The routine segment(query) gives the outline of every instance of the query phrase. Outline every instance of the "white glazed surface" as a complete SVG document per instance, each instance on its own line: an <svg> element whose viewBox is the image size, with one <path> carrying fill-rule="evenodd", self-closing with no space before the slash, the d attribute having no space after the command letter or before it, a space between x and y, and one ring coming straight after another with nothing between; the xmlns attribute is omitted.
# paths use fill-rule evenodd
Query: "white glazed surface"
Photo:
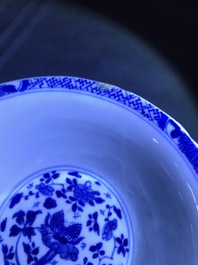
<svg viewBox="0 0 198 265"><path fill-rule="evenodd" d="M198 193L196 177L191 167L186 163L186 159L179 152L166 136L139 115L104 99L80 93L57 91L34 92L8 98L0 102L0 112L4 114L0 116L0 154L1 162L0 173L2 185L0 185L1 203L5 200L7 196L19 182L33 173L46 168L56 166L70 166L84 169L103 177L118 191L128 210L134 231L134 247L132 265L187 265L196 265L198 258L198 231L197 224L198 220L197 207Z"/></svg>

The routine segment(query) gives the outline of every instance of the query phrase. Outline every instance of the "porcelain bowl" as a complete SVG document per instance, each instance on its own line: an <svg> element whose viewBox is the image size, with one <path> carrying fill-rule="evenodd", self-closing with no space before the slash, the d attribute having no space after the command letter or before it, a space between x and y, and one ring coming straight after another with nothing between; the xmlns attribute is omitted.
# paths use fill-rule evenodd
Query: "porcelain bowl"
<svg viewBox="0 0 198 265"><path fill-rule="evenodd" d="M35 265L54 264L96 265L196 265L198 260L198 183L198 147L179 123L154 105L139 96L112 85L81 78L58 76L29 78L0 84L0 177L1 181L0 190L0 263L7 265L21 265L28 264Z"/></svg>

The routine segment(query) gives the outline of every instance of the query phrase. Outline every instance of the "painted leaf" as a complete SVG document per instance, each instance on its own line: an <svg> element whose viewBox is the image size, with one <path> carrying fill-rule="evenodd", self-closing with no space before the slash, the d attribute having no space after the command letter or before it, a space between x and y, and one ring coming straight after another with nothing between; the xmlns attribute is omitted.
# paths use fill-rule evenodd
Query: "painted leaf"
<svg viewBox="0 0 198 265"><path fill-rule="evenodd" d="M14 257L14 253L10 253L7 255L7 259L12 260Z"/></svg>
<svg viewBox="0 0 198 265"><path fill-rule="evenodd" d="M94 206L94 202L90 200L89 203L91 206Z"/></svg>
<svg viewBox="0 0 198 265"><path fill-rule="evenodd" d="M116 240L118 244L122 244L122 240L118 237L117 236Z"/></svg>
<svg viewBox="0 0 198 265"><path fill-rule="evenodd" d="M25 212L21 210L17 212L13 215L13 218L16 218L16 222L20 225L22 225L24 222Z"/></svg>
<svg viewBox="0 0 198 265"><path fill-rule="evenodd" d="M19 203L23 195L23 193L19 193L15 195L11 200L9 208L12 209L15 205Z"/></svg>
<svg viewBox="0 0 198 265"><path fill-rule="evenodd" d="M68 175L74 176L78 178L81 178L81 174L80 176L79 172L75 171L71 172L68 172Z"/></svg>
<svg viewBox="0 0 198 265"><path fill-rule="evenodd" d="M96 259L98 257L98 253L94 253L92 257L94 258L92 259Z"/></svg>
<svg viewBox="0 0 198 265"><path fill-rule="evenodd" d="M32 253L33 255L37 255L39 252L39 247L38 247L34 249L33 249Z"/></svg>
<svg viewBox="0 0 198 265"><path fill-rule="evenodd" d="M16 225L13 225L10 230L10 232L9 236L16 236L22 231L21 228Z"/></svg>
<svg viewBox="0 0 198 265"><path fill-rule="evenodd" d="M6 244L3 244L2 247L2 251L5 256L8 252L8 248Z"/></svg>
<svg viewBox="0 0 198 265"><path fill-rule="evenodd" d="M73 179L73 184L76 185L77 185L77 180L75 179Z"/></svg>
<svg viewBox="0 0 198 265"><path fill-rule="evenodd" d="M29 265L33 260L33 259L32 255L28 255L28 258L27 261Z"/></svg>
<svg viewBox="0 0 198 265"><path fill-rule="evenodd" d="M96 212L94 212L93 216L94 220L97 220L98 216L98 213Z"/></svg>
<svg viewBox="0 0 198 265"><path fill-rule="evenodd" d="M100 182L96 181L95 184L101 186Z"/></svg>
<svg viewBox="0 0 198 265"><path fill-rule="evenodd" d="M105 201L101 198L95 198L95 202L99 204L103 203Z"/></svg>
<svg viewBox="0 0 198 265"><path fill-rule="evenodd" d="M128 246L128 239L125 238L123 242L123 246L126 246L124 247Z"/></svg>
<svg viewBox="0 0 198 265"><path fill-rule="evenodd" d="M79 204L84 207L85 205L85 203L84 202L80 200L81 201L78 201Z"/></svg>
<svg viewBox="0 0 198 265"><path fill-rule="evenodd" d="M50 174L48 173L46 173L42 176L47 179L50 178Z"/></svg>
<svg viewBox="0 0 198 265"><path fill-rule="evenodd" d="M23 235L28 237L28 238L31 242L31 237L35 235L36 235L33 227L24 227L23 230Z"/></svg>
<svg viewBox="0 0 198 265"><path fill-rule="evenodd" d="M92 245L89 249L91 252L95 252L96 250L96 246Z"/></svg>
<svg viewBox="0 0 198 265"><path fill-rule="evenodd" d="M114 211L120 220L121 218L122 220L122 217L121 210L116 208L116 206L114 206Z"/></svg>
<svg viewBox="0 0 198 265"><path fill-rule="evenodd" d="M77 204L75 202L72 206L72 211L75 212L76 212L77 208Z"/></svg>
<svg viewBox="0 0 198 265"><path fill-rule="evenodd" d="M78 206L77 210L78 208L78 211L83 212L83 208Z"/></svg>
<svg viewBox="0 0 198 265"><path fill-rule="evenodd" d="M66 182L70 185L72 185L72 181L68 178L66 178Z"/></svg>
<svg viewBox="0 0 198 265"><path fill-rule="evenodd" d="M72 201L76 201L76 200L73 196L69 196L69 199Z"/></svg>
<svg viewBox="0 0 198 265"><path fill-rule="evenodd" d="M103 250L99 252L102 257L105 253L105 251Z"/></svg>
<svg viewBox="0 0 198 265"><path fill-rule="evenodd" d="M94 191L93 193L94 195L98 195L99 197L100 193L99 191Z"/></svg>
<svg viewBox="0 0 198 265"><path fill-rule="evenodd" d="M100 242L96 244L96 249L99 250L102 248L103 244L104 243Z"/></svg>
<svg viewBox="0 0 198 265"><path fill-rule="evenodd" d="M1 228L1 232L4 232L6 228L7 220L7 218L5 218L1 223L0 230Z"/></svg>
<svg viewBox="0 0 198 265"><path fill-rule="evenodd" d="M30 210L27 212L26 219L26 224L29 224L31 226L34 222L36 218L37 215L42 213L42 211L41 210L35 211Z"/></svg>
<svg viewBox="0 0 198 265"><path fill-rule="evenodd" d="M73 186L68 186L67 189L69 191L71 191L73 188Z"/></svg>
<svg viewBox="0 0 198 265"><path fill-rule="evenodd" d="M25 253L29 255L31 251L31 249L30 245L25 243L26 242L23 242L23 246Z"/></svg>
<svg viewBox="0 0 198 265"><path fill-rule="evenodd" d="M56 174L53 174L52 178L55 179L57 179L58 178L60 174L58 173L54 173Z"/></svg>
<svg viewBox="0 0 198 265"><path fill-rule="evenodd" d="M90 226L92 223L92 221L90 220L88 220L86 226Z"/></svg>
<svg viewBox="0 0 198 265"><path fill-rule="evenodd" d="M95 232L97 232L98 236L99 234L99 226L97 222L95 222L93 227Z"/></svg>
<svg viewBox="0 0 198 265"><path fill-rule="evenodd" d="M88 258L86 256L83 261L83 264L86 264L88 260Z"/></svg>

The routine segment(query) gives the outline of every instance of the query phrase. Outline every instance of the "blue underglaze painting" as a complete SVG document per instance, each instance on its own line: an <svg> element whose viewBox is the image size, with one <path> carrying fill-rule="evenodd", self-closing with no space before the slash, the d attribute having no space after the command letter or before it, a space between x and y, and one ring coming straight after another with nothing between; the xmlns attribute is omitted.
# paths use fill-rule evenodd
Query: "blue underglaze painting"
<svg viewBox="0 0 198 265"><path fill-rule="evenodd" d="M198 147L181 127L170 117L165 113L155 106L149 102L133 93L129 92L115 86L81 78L70 77L60 76L53 76L49 77L38 77L15 81L3 84L0 85L0 97L2 97L16 93L22 93L30 91L28 90L53 89L64 89L68 91L78 91L88 93L93 95L102 97L104 99L112 100L117 103L128 108L129 109L137 112L147 120L162 130L176 146L180 152L184 155L192 166L197 175L198 173Z"/></svg>
<svg viewBox="0 0 198 265"><path fill-rule="evenodd" d="M58 169L54 169L39 173L27 181L27 179L12 193L2 207L0 214L0 260L4 260L4 265L21 265L25 264L36 265L43 265L47 264L56 265L66 264L85 265L130 265L133 253L133 238L131 222L130 218L122 200L113 187L100 178L87 173L69 169Z"/></svg>

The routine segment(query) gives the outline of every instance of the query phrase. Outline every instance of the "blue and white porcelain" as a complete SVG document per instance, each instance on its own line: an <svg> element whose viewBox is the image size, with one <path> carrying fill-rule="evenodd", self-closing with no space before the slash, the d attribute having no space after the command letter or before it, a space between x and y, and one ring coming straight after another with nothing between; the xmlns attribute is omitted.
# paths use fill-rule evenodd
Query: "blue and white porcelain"
<svg viewBox="0 0 198 265"><path fill-rule="evenodd" d="M15 190L2 208L1 215L1 232L2 246L1 259L6 264L44 264L87 264L108 264L115 260L119 264L126 264L130 262L132 253L129 249L133 247L133 236L129 217L119 197L105 181L96 177L90 175L86 172L67 170L69 169L58 169L58 170L53 169L38 173L27 180Z"/></svg>
<svg viewBox="0 0 198 265"><path fill-rule="evenodd" d="M198 258L198 147L181 125L157 107L138 96L114 86L81 78L58 76L51 77L38 77L8 82L0 85L0 181L0 264L5 265L60 265L65 264L76 265L197 265Z"/></svg>

